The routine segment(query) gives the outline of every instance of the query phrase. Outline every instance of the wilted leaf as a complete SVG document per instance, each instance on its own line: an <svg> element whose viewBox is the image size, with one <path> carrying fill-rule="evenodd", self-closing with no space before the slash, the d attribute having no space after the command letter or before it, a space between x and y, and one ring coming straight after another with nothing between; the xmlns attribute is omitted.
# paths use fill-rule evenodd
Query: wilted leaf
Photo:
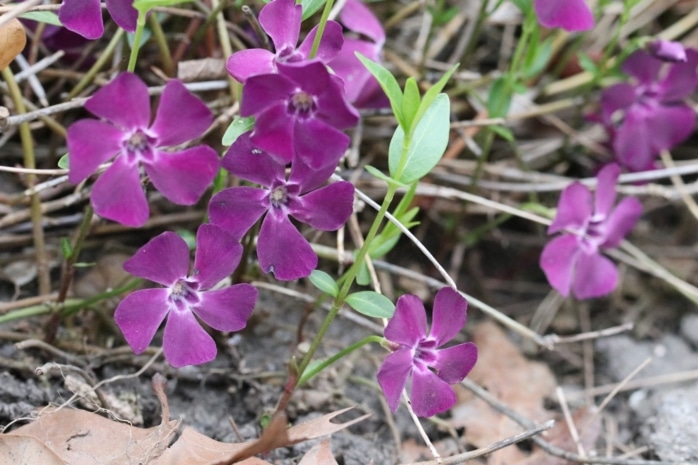
<svg viewBox="0 0 698 465"><path fill-rule="evenodd" d="M331 451L329 439L326 439L309 450L304 456L298 465L338 465L338 464Z"/></svg>
<svg viewBox="0 0 698 465"><path fill-rule="evenodd" d="M158 458L151 465L178 465L182 464L191 465L204 465L221 460L245 448L246 444L235 444L219 442L205 436L189 427L185 427L179 439ZM268 462L253 457L240 463L247 465L268 465Z"/></svg>
<svg viewBox="0 0 698 465"><path fill-rule="evenodd" d="M21 465L30 464L53 465L66 465L66 462L40 441L34 437L17 435L0 435L0 465Z"/></svg>
<svg viewBox="0 0 698 465"><path fill-rule="evenodd" d="M15 18L0 27L0 70L1 70L8 66L14 59L18 55L22 52L26 44L26 35L23 27L20 21Z"/></svg>

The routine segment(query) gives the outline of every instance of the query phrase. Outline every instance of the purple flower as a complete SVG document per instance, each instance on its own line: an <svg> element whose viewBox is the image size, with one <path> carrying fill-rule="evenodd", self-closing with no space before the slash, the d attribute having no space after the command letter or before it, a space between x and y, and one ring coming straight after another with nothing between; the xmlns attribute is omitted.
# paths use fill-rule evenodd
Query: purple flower
<svg viewBox="0 0 698 465"><path fill-rule="evenodd" d="M651 169L657 154L662 150L671 148L688 138L693 132L695 124L694 111L682 101L698 86L698 52L689 48L686 52L686 62L668 63L643 51L635 51L623 64L621 69L635 79L635 84L620 83L603 90L601 101L601 119L609 132L614 153L618 162L632 171Z"/></svg>
<svg viewBox="0 0 698 465"><path fill-rule="evenodd" d="M384 333L385 337L397 349L386 357L377 374L379 384L385 395L389 406L393 412L397 409L401 394L411 374L412 378L410 397L415 414L422 417L429 417L449 409L456 403L456 396L450 385L461 382L477 362L477 347L472 343L463 343L447 348L439 348L455 337L466 324L467 316L467 302L459 293L450 288L442 288L436 295L434 303L431 331L427 334L427 321L425 307L416 295L404 295L398 299L394 315L386 327Z"/></svg>
<svg viewBox="0 0 698 465"><path fill-rule="evenodd" d="M140 290L127 295L117 306L114 317L125 338L135 353L140 354L147 348L161 324L167 318L163 339L164 356L173 367L206 363L214 359L217 352L215 342L199 323L197 318L216 330L229 332L243 329L254 308L258 290L248 284L239 284L216 289L211 289L231 273L238 266L243 248L237 241L214 225L203 224L197 232L197 246L193 272L188 276L190 262L189 251L185 241L174 232L165 232L152 239L137 251L135 255L124 263L124 269L131 274L153 281L166 287Z"/></svg>
<svg viewBox="0 0 698 465"><path fill-rule="evenodd" d="M673 62L683 62L687 61L686 48L679 42L664 40L659 39L648 44L647 49L652 55L664 61Z"/></svg>
<svg viewBox="0 0 698 465"><path fill-rule="evenodd" d="M641 215L642 204L634 197L625 198L614 208L616 195L615 187L620 171L618 165L613 164L605 167L599 172L595 195L585 186L578 182L574 182L563 191L558 204L557 215L548 229L548 235L561 231L570 232L556 237L544 247L540 260L540 265L552 287L566 297L571 292L579 299L591 298L608 294L617 286L618 274L612 261L600 254L600 249L616 248L633 227Z"/></svg>
<svg viewBox="0 0 698 465"><path fill-rule="evenodd" d="M243 83L251 76L275 72L277 63L288 63L306 60L310 53L317 30L317 26L311 30L299 47L296 48L300 32L302 16L302 7L293 0L273 0L263 7L259 15L259 22L266 33L270 36L275 48L276 54L263 49L250 49L237 52L231 55L227 63L227 70L235 79ZM328 21L317 51L316 58L325 63L329 62L341 50L343 42L342 29L340 25L334 21Z"/></svg>
<svg viewBox="0 0 698 465"><path fill-rule="evenodd" d="M209 216L211 222L221 227L235 238L240 238L266 213L260 229L257 245L257 253L261 269L266 273L273 272L278 280L293 280L308 276L317 265L318 258L308 242L290 221L289 216L318 230L331 231L339 229L349 218L353 207L353 184L345 181L333 183L322 187L336 166L330 165L322 169L310 169L298 161L293 163L289 179L286 180L284 164L254 146L248 132L237 139L223 159L223 166L233 174L243 179L262 185L262 188L248 187L235 187L226 189L213 196L209 205Z"/></svg>
<svg viewBox="0 0 698 465"><path fill-rule="evenodd" d="M344 88L347 96L347 100L357 108L382 108L390 105L388 100L377 81L364 65L360 62L354 53L359 52L371 60L377 62L381 61L380 56L385 40L385 32L380 22L372 12L359 0L348 0L340 13L340 20L348 29L369 39L365 40L358 38L346 37L342 48L336 58L329 63L330 68L344 81Z"/></svg>
<svg viewBox="0 0 698 465"><path fill-rule="evenodd" d="M139 164L143 166L153 185L169 200L179 205L190 205L196 203L214 178L219 166L218 156L212 148L202 145L171 152L163 151L163 147L176 146L200 136L211 123L212 115L204 103L187 91L183 84L175 80L167 82L153 123L149 125L151 116L149 90L138 77L130 73L124 73L95 93L85 104L86 109L105 120L84 119L76 122L68 128L67 141L69 153L69 181L79 183L96 171L100 165L117 156L113 163L94 184L91 199L95 212L100 216L134 227L142 226L149 218L149 207L141 184Z"/></svg>
<svg viewBox="0 0 698 465"><path fill-rule="evenodd" d="M582 31L590 29L594 26L594 18L592 12L586 4L584 0L535 0L534 4L535 12L541 25L548 28L561 28L570 31Z"/></svg>
<svg viewBox="0 0 698 465"><path fill-rule="evenodd" d="M358 112L346 102L340 79L330 74L323 63L316 60L299 65L277 64L279 73L252 76L245 82L239 114L244 117L256 116L256 124L251 138L254 145L272 154L285 163L291 162L297 153L302 162L314 168L325 166L345 151L349 144L349 137L339 130L355 126L358 121Z"/></svg>
<svg viewBox="0 0 698 465"><path fill-rule="evenodd" d="M59 19L64 26L68 29L79 34L88 39L96 39L102 36L104 31L104 25L102 17L101 4L100 0L64 0L58 12ZM138 12L132 5L134 0L106 0L106 6L108 11L113 19L120 27L129 32L134 32L136 27Z"/></svg>

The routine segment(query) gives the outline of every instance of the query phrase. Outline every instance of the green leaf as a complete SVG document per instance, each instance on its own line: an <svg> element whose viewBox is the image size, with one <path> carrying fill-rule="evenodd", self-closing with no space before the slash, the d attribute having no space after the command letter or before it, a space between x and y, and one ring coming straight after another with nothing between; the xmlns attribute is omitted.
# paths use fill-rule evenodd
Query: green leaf
<svg viewBox="0 0 698 465"><path fill-rule="evenodd" d="M414 119L413 124L418 124L423 116L430 107L452 75L459 66L459 64L455 64L452 68L443 75L425 94L423 98L418 111Z"/></svg>
<svg viewBox="0 0 698 465"><path fill-rule="evenodd" d="M421 178L434 168L443 155L448 143L450 124L450 102L447 94L439 94L432 104L418 123L407 151L405 160L401 160L403 155L404 133L401 127L397 128L390 143L389 150L389 169L392 177L402 183L409 184Z"/></svg>
<svg viewBox="0 0 698 465"><path fill-rule="evenodd" d="M370 165L366 165L365 168L370 174L379 179L384 181L390 185L396 185L402 187L406 187L406 185L393 179L378 169Z"/></svg>
<svg viewBox="0 0 698 465"><path fill-rule="evenodd" d="M356 280L357 284L364 286L371 284L371 278L370 273L368 267L364 261L361 265L357 273Z"/></svg>
<svg viewBox="0 0 698 465"><path fill-rule="evenodd" d="M391 318L393 315L395 310L395 306L391 300L384 296L373 291L361 291L347 295L346 303L356 311L370 317L383 318Z"/></svg>
<svg viewBox="0 0 698 465"><path fill-rule="evenodd" d="M548 38L550 39L544 41L537 49L537 52L531 61L526 66L523 72L523 77L526 79L531 79L535 77L543 71L551 59L553 51L553 37Z"/></svg>
<svg viewBox="0 0 698 465"><path fill-rule="evenodd" d="M334 279L328 274L322 271L316 269L308 276L312 284L321 291L333 297L336 297L339 291L338 285Z"/></svg>
<svg viewBox="0 0 698 465"><path fill-rule="evenodd" d="M64 169L69 169L69 154L65 153L58 161L57 164L59 168Z"/></svg>
<svg viewBox="0 0 698 465"><path fill-rule="evenodd" d="M515 139L513 133L509 128L497 125L493 125L488 127L489 131L490 130L504 139L510 142L514 142Z"/></svg>
<svg viewBox="0 0 698 465"><path fill-rule="evenodd" d="M73 249L70 240L67 238L63 237L60 241L60 245L62 254L65 259L70 259L73 253Z"/></svg>
<svg viewBox="0 0 698 465"><path fill-rule="evenodd" d="M150 10L156 7L165 6L171 6L179 4L186 3L193 1L194 0L134 0L133 7L138 10Z"/></svg>
<svg viewBox="0 0 698 465"><path fill-rule="evenodd" d="M406 80L402 104L402 110L403 116L407 130L408 131L412 124L420 106L420 92L416 81L412 76Z"/></svg>
<svg viewBox="0 0 698 465"><path fill-rule="evenodd" d="M139 48L143 47L148 41L152 34L151 28L145 27L142 34L140 42ZM130 48L134 48L135 33L127 33L127 40Z"/></svg>
<svg viewBox="0 0 698 465"><path fill-rule="evenodd" d="M597 75L599 71L597 66L595 62L590 58L588 54L579 51L578 55L578 59L580 67L584 70L595 76Z"/></svg>
<svg viewBox="0 0 698 465"><path fill-rule="evenodd" d="M488 97L487 105L489 116L493 118L506 117L510 107L512 98L512 90L507 81L506 76L502 76L495 80L490 90Z"/></svg>
<svg viewBox="0 0 698 465"><path fill-rule="evenodd" d="M321 8L325 5L326 0L301 0L302 10L302 19L303 21L307 19L317 12Z"/></svg>
<svg viewBox="0 0 698 465"><path fill-rule="evenodd" d="M395 77L385 68L381 65L367 58L360 53L356 52L356 56L375 78L379 83L389 100L394 114L400 126L404 128L406 127L402 111L402 102L403 96L402 91Z"/></svg>
<svg viewBox="0 0 698 465"><path fill-rule="evenodd" d="M225 146L230 146L236 141L239 136L249 131L253 128L255 121L255 117L243 117L235 116L233 120L225 132L222 139L222 144Z"/></svg>
<svg viewBox="0 0 698 465"><path fill-rule="evenodd" d="M19 16L22 18L27 19L39 22L57 26L62 26L62 24L58 17L56 13L51 11L35 11L31 12L26 12Z"/></svg>

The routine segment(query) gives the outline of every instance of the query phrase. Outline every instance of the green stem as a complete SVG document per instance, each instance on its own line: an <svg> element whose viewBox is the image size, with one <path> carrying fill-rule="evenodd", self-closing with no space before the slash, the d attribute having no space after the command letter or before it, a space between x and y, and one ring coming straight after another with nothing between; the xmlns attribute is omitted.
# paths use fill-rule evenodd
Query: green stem
<svg viewBox="0 0 698 465"><path fill-rule="evenodd" d="M138 11L138 15L137 24L134 36L133 43L129 60L127 71L131 72L135 71L136 64L142 38L143 31L145 27L146 20L147 14L147 10L143 9Z"/></svg>
<svg viewBox="0 0 698 465"><path fill-rule="evenodd" d="M171 77L175 76L175 68L164 32L156 14L152 14L148 19L156 43L159 49L163 67L165 74Z"/></svg>
<svg viewBox="0 0 698 465"><path fill-rule="evenodd" d="M297 387L303 384L326 368L350 353L371 342L382 343L383 339L381 336L371 335L343 349L336 354L323 360L317 364L307 369L298 380Z"/></svg>
<svg viewBox="0 0 698 465"><path fill-rule="evenodd" d="M318 51L319 47L333 4L333 0L327 0L325 4L321 18L319 24L318 24L316 33L308 59L311 59L315 57Z"/></svg>
<svg viewBox="0 0 698 465"><path fill-rule="evenodd" d="M119 43L123 37L125 33L122 29L118 29L105 49L100 55L98 59L85 75L72 90L68 95L67 101L75 97L92 82L94 78L110 58Z"/></svg>

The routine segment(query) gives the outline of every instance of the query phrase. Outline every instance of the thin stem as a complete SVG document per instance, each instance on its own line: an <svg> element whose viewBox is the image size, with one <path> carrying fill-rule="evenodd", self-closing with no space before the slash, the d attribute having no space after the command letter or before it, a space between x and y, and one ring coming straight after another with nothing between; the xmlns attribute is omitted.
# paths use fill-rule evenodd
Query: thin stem
<svg viewBox="0 0 698 465"><path fill-rule="evenodd" d="M211 6L216 17L216 27L220 43L224 56L228 57L232 55L233 51L224 16L223 11L224 2L220 2L220 0L212 0ZM231 98L236 99L239 95L239 84L230 75L228 78Z"/></svg>
<svg viewBox="0 0 698 465"><path fill-rule="evenodd" d="M39 294L47 294L51 292L50 275L44 235L41 200L37 192L30 196L31 206L32 231L34 244L39 285ZM23 150L24 167L32 170L36 168L33 140L29 124L25 122L19 125L20 136ZM21 92L12 72L9 66L2 70L2 74L7 84L7 88L14 103L17 113L22 114L27 112ZM32 189L36 181L36 174L27 174L25 179L28 188Z"/></svg>
<svg viewBox="0 0 698 465"><path fill-rule="evenodd" d="M147 14L147 10L139 10L138 15L137 24L134 36L133 43L129 60L127 71L131 72L135 71L136 64L141 42L143 32L145 25Z"/></svg>
<svg viewBox="0 0 698 465"><path fill-rule="evenodd" d="M163 68L166 75L171 77L175 76L175 68L164 32L156 14L152 14L148 18L149 23L156 43L160 52Z"/></svg>
<svg viewBox="0 0 698 465"><path fill-rule="evenodd" d="M105 49L100 55L98 59L85 75L72 90L68 95L67 101L75 97L85 88L91 83L96 75L111 57L111 56L123 37L125 32L121 29L118 29Z"/></svg>
<svg viewBox="0 0 698 465"><path fill-rule="evenodd" d="M324 8L319 24L318 24L316 33L308 59L314 58L317 54L322 37L334 2L333 0L327 0L325 4Z"/></svg>
<svg viewBox="0 0 698 465"><path fill-rule="evenodd" d="M382 337L375 335L371 335L343 349L336 354L323 360L317 364L307 369L300 377L297 384L299 386L308 381L323 370L342 358L347 355L363 346L373 342L380 344L383 340Z"/></svg>

